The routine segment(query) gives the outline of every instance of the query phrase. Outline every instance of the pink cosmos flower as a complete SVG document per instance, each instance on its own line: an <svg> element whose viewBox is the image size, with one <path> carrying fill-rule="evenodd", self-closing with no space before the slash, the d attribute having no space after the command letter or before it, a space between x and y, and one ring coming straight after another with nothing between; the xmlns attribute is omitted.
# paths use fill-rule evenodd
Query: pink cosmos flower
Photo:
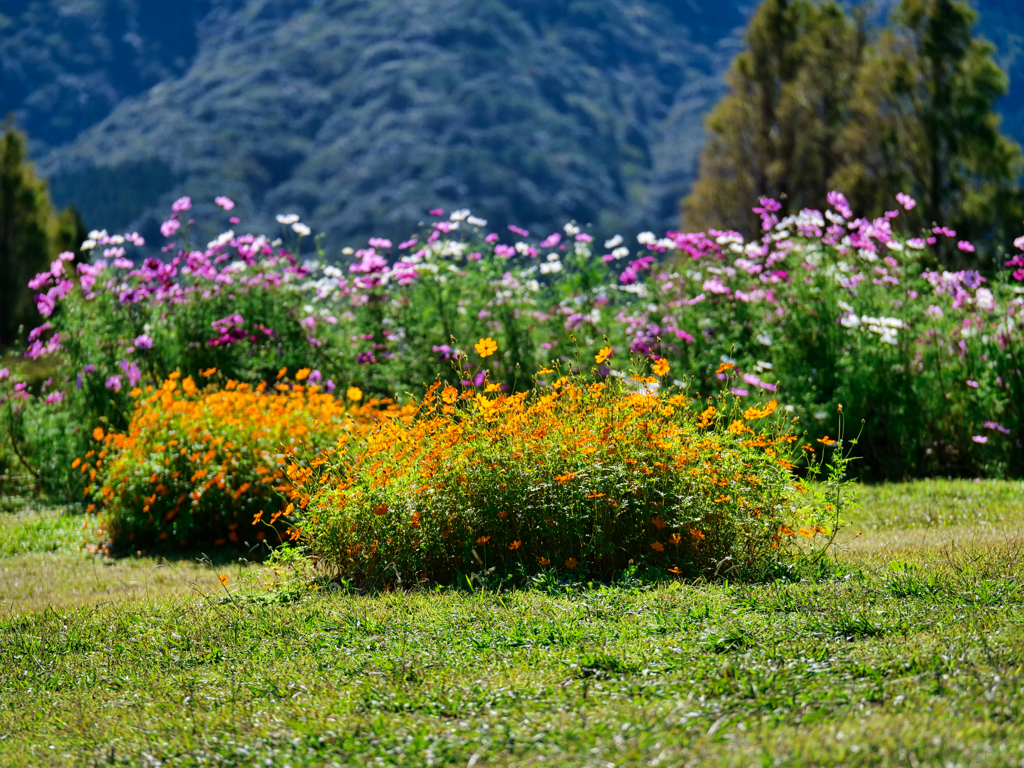
<svg viewBox="0 0 1024 768"><path fill-rule="evenodd" d="M170 237L180 229L180 222L174 219L170 219L164 222L163 222L160 228L161 234L165 237Z"/></svg>
<svg viewBox="0 0 1024 768"><path fill-rule="evenodd" d="M190 197L184 196L176 200L172 205L172 212L176 213L190 210L192 205Z"/></svg>
<svg viewBox="0 0 1024 768"><path fill-rule="evenodd" d="M912 197L900 191L896 196L897 201L905 210L909 211L916 207L917 203Z"/></svg>
<svg viewBox="0 0 1024 768"><path fill-rule="evenodd" d="M996 422L992 421L986 421L984 425L987 429L996 430L1004 434L1010 434L1011 430Z"/></svg>
<svg viewBox="0 0 1024 768"><path fill-rule="evenodd" d="M966 382L967 386L968 386L972 388L977 388L980 386L978 382L973 380L967 380Z"/></svg>
<svg viewBox="0 0 1024 768"><path fill-rule="evenodd" d="M974 246L969 241L963 240L958 242L958 248L962 251L972 253L976 250Z"/></svg>
<svg viewBox="0 0 1024 768"><path fill-rule="evenodd" d="M561 240L561 234L556 232L550 235L540 243L540 248L552 248L557 246Z"/></svg>
<svg viewBox="0 0 1024 768"><path fill-rule="evenodd" d="M436 209L433 209L429 211L428 212L429 215L434 216L440 216L444 214L444 210L440 208Z"/></svg>
<svg viewBox="0 0 1024 768"><path fill-rule="evenodd" d="M495 242L499 239L499 235L496 233L491 233L486 236L485 241L490 244Z"/></svg>
<svg viewBox="0 0 1024 768"><path fill-rule="evenodd" d="M830 191L827 196L827 200L830 205L845 218L852 218L853 213L846 198L841 192L835 191Z"/></svg>
<svg viewBox="0 0 1024 768"><path fill-rule="evenodd" d="M378 238L374 237L369 239L368 243L371 247L376 248L380 248L384 249L391 248L393 244L391 240L384 238Z"/></svg>
<svg viewBox="0 0 1024 768"><path fill-rule="evenodd" d="M989 438L986 436L976 435L972 437L973 441L980 444L984 444L987 443Z"/></svg>
<svg viewBox="0 0 1024 768"><path fill-rule="evenodd" d="M224 210L228 211L232 210L235 206L234 201L229 198L225 196L217 196L214 202Z"/></svg>
<svg viewBox="0 0 1024 768"><path fill-rule="evenodd" d="M515 225L509 225L508 229L514 233L523 237L528 237L530 233L528 230L522 228Z"/></svg>

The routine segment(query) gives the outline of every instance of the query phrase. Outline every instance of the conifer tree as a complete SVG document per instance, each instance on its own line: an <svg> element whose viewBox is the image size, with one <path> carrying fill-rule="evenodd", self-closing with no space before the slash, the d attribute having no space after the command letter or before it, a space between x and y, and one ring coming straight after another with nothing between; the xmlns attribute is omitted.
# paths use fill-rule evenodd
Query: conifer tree
<svg viewBox="0 0 1024 768"><path fill-rule="evenodd" d="M910 193L920 204L903 219L915 229L937 223L957 229L959 239L996 242L1014 231L1006 228L1020 223L1022 200L1017 182L1021 169L1020 146L1001 134L994 102L1008 91L1008 79L993 59L994 46L971 35L977 15L962 0L901 0L888 27L863 58L851 104L853 116L842 138L847 161L831 182L846 192L858 210L875 215L893 207L893 195L900 190ZM939 257L948 265L976 261L975 257L957 250L954 243L945 241Z"/></svg>
<svg viewBox="0 0 1024 768"><path fill-rule="evenodd" d="M684 225L695 230L713 227L751 231L758 221L749 209L759 196L771 196L783 202L784 212L823 203L829 179L843 162L840 143L858 66L866 39L862 20L849 17L837 3L808 0L765 0L751 20L746 36L748 48L736 58L727 77L729 92L707 117L707 144L701 156L699 175L691 194L683 203Z"/></svg>
<svg viewBox="0 0 1024 768"><path fill-rule="evenodd" d="M77 253L84 238L85 226L73 206L55 215L49 197L45 181L38 179L32 165L27 159L27 143L24 135L16 129L9 117L3 124L3 134L0 138L0 348L15 343L18 326L31 320L35 310L27 284L35 274L45 269L58 250L69 250Z"/></svg>

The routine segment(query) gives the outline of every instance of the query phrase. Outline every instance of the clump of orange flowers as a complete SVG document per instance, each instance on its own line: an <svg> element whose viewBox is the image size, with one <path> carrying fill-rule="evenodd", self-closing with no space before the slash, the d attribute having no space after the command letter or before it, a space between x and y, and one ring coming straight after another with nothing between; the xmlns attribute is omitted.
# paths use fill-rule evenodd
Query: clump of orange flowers
<svg viewBox="0 0 1024 768"><path fill-rule="evenodd" d="M309 373L302 368L290 383L282 372L277 384L253 386L233 381L201 387L192 379L173 372L160 386L134 391L135 405L128 429L122 433L93 429L95 448L72 465L88 479L86 494L92 501L91 510L105 511L105 523L113 549L247 546L277 542L293 532L295 504L286 497L294 490L285 469L296 456L311 456L333 444L341 433L362 435L380 420L401 417L403 412L391 403L372 401L361 403L336 398L316 387L299 384Z"/></svg>
<svg viewBox="0 0 1024 768"><path fill-rule="evenodd" d="M434 384L417 404L412 418L381 420L365 432L345 432L315 459L290 461L287 473L302 539L324 571L364 586L393 586L427 580L449 583L474 570L526 575L544 567L603 579L635 564L646 564L674 574L737 576L762 572L786 553L792 540L780 534L781 527L797 525L796 482L786 460L795 439L774 401L742 411L726 391L711 405L664 381L655 389L640 375L603 380L562 372L547 389L510 393ZM654 373L667 374L668 362L658 361ZM745 428L729 428L738 420Z"/></svg>

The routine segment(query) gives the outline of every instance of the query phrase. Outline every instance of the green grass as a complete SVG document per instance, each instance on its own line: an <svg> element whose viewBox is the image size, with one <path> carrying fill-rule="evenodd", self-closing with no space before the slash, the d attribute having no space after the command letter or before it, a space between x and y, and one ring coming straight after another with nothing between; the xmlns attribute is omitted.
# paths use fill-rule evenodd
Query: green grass
<svg viewBox="0 0 1024 768"><path fill-rule="evenodd" d="M927 483L871 489L851 535L864 528L833 567L803 581L765 585L639 583L569 587L552 582L521 592L420 591L362 596L328 588L312 589L266 567L211 568L133 558L96 567L95 583L115 583L129 573L146 582L146 592L89 600L72 585L55 581L50 601L13 600L0 620L0 765L410 765L465 766L558 765L1020 765L1024 759L1024 547L1014 530L1024 519L1020 485ZM49 562L53 571L92 561L79 553L0 556L0 573ZM892 536L902 532L886 523L897 498L917 519L897 558L885 559ZM919 545L919 531L974 530L986 534L975 541ZM221 570L231 578L224 589L215 578Z"/></svg>

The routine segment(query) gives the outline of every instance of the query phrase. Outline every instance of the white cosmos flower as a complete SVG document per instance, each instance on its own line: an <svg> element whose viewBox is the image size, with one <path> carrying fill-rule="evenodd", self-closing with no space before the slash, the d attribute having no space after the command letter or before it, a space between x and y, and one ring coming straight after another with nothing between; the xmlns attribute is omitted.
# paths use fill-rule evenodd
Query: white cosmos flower
<svg viewBox="0 0 1024 768"><path fill-rule="evenodd" d="M548 262L556 262L560 260L560 258L558 254L554 252L548 254L546 258Z"/></svg>
<svg viewBox="0 0 1024 768"><path fill-rule="evenodd" d="M617 260L628 257L630 252L628 248L623 246L619 247L612 251L612 256Z"/></svg>
<svg viewBox="0 0 1024 768"><path fill-rule="evenodd" d="M638 242L645 245L653 243L657 241L657 239L654 233L649 231L645 231L638 234L637 239Z"/></svg>
<svg viewBox="0 0 1024 768"><path fill-rule="evenodd" d="M277 222L285 226L291 225L297 223L300 219L299 215L295 214L291 214L283 215L280 214L276 216Z"/></svg>
<svg viewBox="0 0 1024 768"><path fill-rule="evenodd" d="M471 215L471 211L468 209L461 209L455 211L450 214L450 220L454 222L460 222L467 219Z"/></svg>
<svg viewBox="0 0 1024 768"><path fill-rule="evenodd" d="M466 220L469 225L484 228L487 224L487 220L473 216L469 216Z"/></svg>
<svg viewBox="0 0 1024 768"><path fill-rule="evenodd" d="M564 225L563 229L568 236L572 237L580 233L581 230L572 222L571 222Z"/></svg>
<svg viewBox="0 0 1024 768"><path fill-rule="evenodd" d="M297 233L300 237L309 236L311 233L311 229L305 224L296 222L292 224L293 231Z"/></svg>
<svg viewBox="0 0 1024 768"><path fill-rule="evenodd" d="M623 241L623 237L617 233L614 237L609 240L605 241L604 246L607 249L611 249L616 248L621 245Z"/></svg>

